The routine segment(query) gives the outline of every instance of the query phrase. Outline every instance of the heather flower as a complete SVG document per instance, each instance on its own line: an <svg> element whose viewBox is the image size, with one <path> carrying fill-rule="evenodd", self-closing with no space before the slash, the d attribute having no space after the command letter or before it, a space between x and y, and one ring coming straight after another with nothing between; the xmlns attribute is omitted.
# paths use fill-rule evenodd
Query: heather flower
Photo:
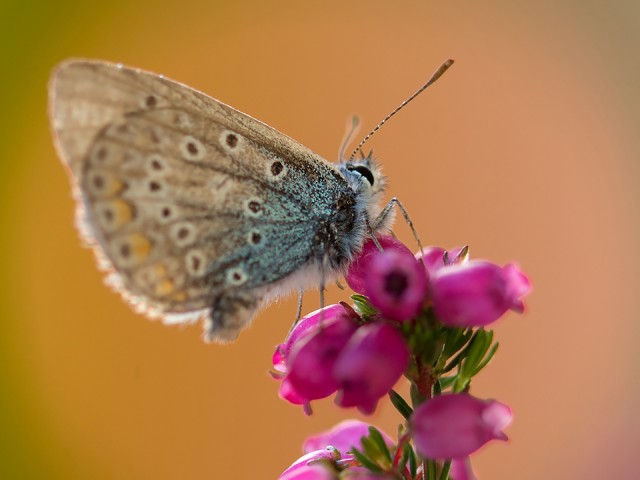
<svg viewBox="0 0 640 480"><path fill-rule="evenodd" d="M361 438L369 436L370 424L354 419L342 421L329 430L307 438L303 445L303 451L307 453L325 448L331 446L341 452L348 452L354 447L362 450ZM387 446L392 446L393 442L390 437L383 432L380 432Z"/></svg>
<svg viewBox="0 0 640 480"><path fill-rule="evenodd" d="M431 279L430 294L436 316L444 324L451 327L471 327L487 325L495 321L510 309L521 313L524 308L522 297L529 293L531 287L528 279L513 263L503 267L484 261L469 261L469 262L445 267L438 270Z"/></svg>
<svg viewBox="0 0 640 480"><path fill-rule="evenodd" d="M452 480L477 480L475 474L472 469L469 457L463 457L465 458L453 459L451 462L451 467L449 475Z"/></svg>
<svg viewBox="0 0 640 480"><path fill-rule="evenodd" d="M513 263L502 267L486 261L469 260L467 248L427 247L414 256L407 247L390 235L378 238L382 250L371 241L367 242L345 277L352 289L360 294L352 297L358 312L346 304L333 305L306 316L290 333L285 342L279 345L273 357L275 376L281 379L280 395L292 403L301 404L310 412L310 401L336 394L336 404L342 407L355 407L367 415L373 412L381 398L388 394L391 403L408 422L398 429L397 447L389 437L361 422L353 420L341 423L330 430L308 438L304 445L305 455L282 474L279 480L380 480L436 478L455 480L477 480L468 457L491 440L507 440L503 430L512 420L511 409L498 401L477 399L468 393L473 379L491 360L498 347L491 330L475 329L492 323L509 310L524 311L523 299L531 289L529 279ZM406 399L391 389L404 373L411 384L410 398Z"/></svg>
<svg viewBox="0 0 640 480"><path fill-rule="evenodd" d="M357 328L357 324L347 315L339 315L329 320L322 320L322 328L316 328L313 334L305 336L294 343L291 347L286 364L288 373L283 382L285 393L290 390L296 394L299 400L304 400L304 403L329 396L339 388L339 384L334 375L334 366L340 353Z"/></svg>
<svg viewBox="0 0 640 480"><path fill-rule="evenodd" d="M403 337L395 328L387 324L379 322L358 326L354 312L344 305L333 305L306 317L294 328L286 341L277 348L273 358L274 368L279 372L274 375L281 379L280 396L292 403L306 406L307 412L310 401L329 396L339 390L337 403L344 407L356 407L367 413L372 413L379 399L389 391L402 375L408 364L409 352Z"/></svg>
<svg viewBox="0 0 640 480"><path fill-rule="evenodd" d="M509 407L495 400L482 400L467 394L445 394L429 399L415 410L410 421L412 433L417 451L426 458L437 459L446 459L466 457L477 450L492 439L507 440L506 435L501 431L512 421L512 415Z"/></svg>
<svg viewBox="0 0 640 480"><path fill-rule="evenodd" d="M375 322L361 327L355 332L340 354L334 366L335 376L340 386L336 403L343 407L357 406L363 413L371 413L375 410L378 400L388 392L403 374L407 367L409 359L409 350L403 336L391 325L381 322Z"/></svg>
<svg viewBox="0 0 640 480"><path fill-rule="evenodd" d="M336 352L350 337L356 326L354 319L355 312L340 303L315 311L300 320L289 334L285 342L279 345L273 355L273 365L277 373L273 375L281 380L279 392L280 397L294 404L307 405L312 400L329 396L337 390L338 386L332 375L332 368ZM328 361L322 361L326 354Z"/></svg>
<svg viewBox="0 0 640 480"><path fill-rule="evenodd" d="M373 306L377 308L384 317L393 320L401 321L411 319L418 315L421 309L427 293L428 279L426 270L410 251L404 248L390 247L381 252L372 253L369 260L368 275L365 279L365 293Z"/></svg>
<svg viewBox="0 0 640 480"><path fill-rule="evenodd" d="M365 294L365 279L371 275L370 268L370 263L380 252L373 241L370 238L364 245L362 250L356 259L350 264L349 269L345 277L346 282L353 291L361 294ZM411 251L403 243L391 235L376 237L383 251L390 250L401 250L411 254Z"/></svg>
<svg viewBox="0 0 640 480"><path fill-rule="evenodd" d="M438 270L446 266L445 263L445 253L450 263L460 263L460 260L466 259L466 256L463 256L463 259L458 259L458 255L462 252L462 247L457 247L447 250L441 247L430 246L425 248L420 252L415 255L416 259L422 260L429 276L430 277L434 275Z"/></svg>
<svg viewBox="0 0 640 480"><path fill-rule="evenodd" d="M292 346L317 330L322 321L331 322L335 318L342 315L349 315L350 313L343 304L334 304L315 311L307 315L300 319L289 333L284 343L277 346L272 359L275 370L286 373L286 362L292 347Z"/></svg>
<svg viewBox="0 0 640 480"><path fill-rule="evenodd" d="M340 453L333 449L323 449L310 452L299 458L278 477L278 480L333 480L337 478L337 474L334 465L341 458Z"/></svg>

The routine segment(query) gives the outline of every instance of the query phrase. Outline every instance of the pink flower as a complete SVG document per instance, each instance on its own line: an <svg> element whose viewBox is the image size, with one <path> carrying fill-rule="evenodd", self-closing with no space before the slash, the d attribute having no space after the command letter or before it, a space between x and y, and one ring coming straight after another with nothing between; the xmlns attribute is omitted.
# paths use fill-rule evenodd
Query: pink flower
<svg viewBox="0 0 640 480"><path fill-rule="evenodd" d="M470 261L462 264L453 265L438 269L431 280L430 292L434 311L438 319L447 326L456 327L471 327L487 325L495 321L510 309L521 313L524 308L522 297L529 293L531 287L528 279L513 263L503 267L484 261Z"/></svg>
<svg viewBox="0 0 640 480"><path fill-rule="evenodd" d="M307 438L303 445L303 451L307 453L315 450L319 450L331 446L343 453L350 451L354 447L363 450L364 448L361 443L361 439L368 436L370 424L357 420L346 420L339 423L329 430ZM383 432L380 432L387 446L391 447L394 444L390 437Z"/></svg>
<svg viewBox="0 0 640 480"><path fill-rule="evenodd" d="M450 476L451 480L477 480L470 463L469 457L466 457L458 459L453 459L451 463Z"/></svg>
<svg viewBox="0 0 640 480"><path fill-rule="evenodd" d="M415 256L418 260L422 257L427 272L430 277L434 275L438 270L446 266L444 262L445 254L447 255L449 262L456 263L455 261L463 248L457 247L448 250L448 251L440 247L430 246L423 249L422 252L418 252Z"/></svg>
<svg viewBox="0 0 640 480"><path fill-rule="evenodd" d="M334 366L335 376L340 386L336 403L343 407L357 406L363 413L371 414L375 409L378 400L388 392L403 374L407 367L409 360L409 350L403 336L393 327L387 323L377 322L360 327L353 335L342 351Z"/></svg>
<svg viewBox="0 0 640 480"><path fill-rule="evenodd" d="M420 312L427 293L428 279L426 270L415 258L413 254L404 248L388 248L383 252L373 253L370 258L368 274L365 280L365 293L373 306L377 308L384 317L393 320L402 321L412 319Z"/></svg>
<svg viewBox="0 0 640 480"><path fill-rule="evenodd" d="M410 420L412 432L417 451L424 457L434 459L449 459L466 457L477 450L492 439L507 440L506 435L501 431L512 421L512 414L509 407L495 400L481 400L467 394L443 394L426 401L415 410Z"/></svg>
<svg viewBox="0 0 640 480"><path fill-rule="evenodd" d="M407 367L409 354L404 338L395 328L385 323L377 322L359 326L357 314L347 305L332 305L303 318L290 333L286 341L278 346L273 357L275 377L281 380L279 393L282 398L294 404L303 405L308 413L310 401L327 397L339 390L337 403L344 407L354 406L367 413L372 413L379 399L392 388Z"/></svg>
<svg viewBox="0 0 640 480"><path fill-rule="evenodd" d="M365 284L366 278L370 276L369 268L372 258L381 253L373 241L370 238L364 245L362 251L355 260L350 265L345 280L352 290L361 294L365 294ZM391 249L403 250L410 254L411 252L404 244L391 235L376 237L383 250Z"/></svg>
<svg viewBox="0 0 640 480"><path fill-rule="evenodd" d="M289 353L286 363L288 374L282 385L286 389L291 389L300 399L304 399L304 403L329 396L337 390L340 386L334 374L334 366L340 353L357 328L357 324L347 314L341 314L329 320L322 320L322 325L316 328L313 334L304 336L293 344Z"/></svg>
<svg viewBox="0 0 640 480"><path fill-rule="evenodd" d="M316 331L321 321L331 321L338 316L351 314L342 304L334 304L315 311L303 317L294 327L289 333L284 343L280 344L276 349L273 356L273 363L274 369L280 372L286 373L286 362L293 345Z"/></svg>
<svg viewBox="0 0 640 480"><path fill-rule="evenodd" d="M333 480L337 478L337 475L333 465L336 461L340 459L340 455L337 451L329 449L323 449L310 452L297 460L280 475L278 480Z"/></svg>

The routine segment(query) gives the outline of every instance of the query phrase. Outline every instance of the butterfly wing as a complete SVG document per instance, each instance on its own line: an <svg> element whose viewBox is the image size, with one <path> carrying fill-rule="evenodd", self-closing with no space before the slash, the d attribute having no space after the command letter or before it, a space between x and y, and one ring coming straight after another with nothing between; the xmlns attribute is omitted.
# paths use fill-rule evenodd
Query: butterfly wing
<svg viewBox="0 0 640 480"><path fill-rule="evenodd" d="M313 152L266 125L188 87L150 73L102 62L72 61L60 65L50 83L50 114L60 154L70 171L78 204L80 230L97 254L102 266L112 272L108 280L139 310L170 322L192 321L206 315L208 336L220 340L232 340L251 318L263 297L271 288L310 262L315 254L317 228L330 213L345 184L335 168Z"/></svg>

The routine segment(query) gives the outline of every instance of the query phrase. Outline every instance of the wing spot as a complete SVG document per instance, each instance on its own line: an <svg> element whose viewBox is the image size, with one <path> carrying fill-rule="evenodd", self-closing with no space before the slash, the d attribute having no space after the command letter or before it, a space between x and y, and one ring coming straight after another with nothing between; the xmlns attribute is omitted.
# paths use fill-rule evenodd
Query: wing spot
<svg viewBox="0 0 640 480"><path fill-rule="evenodd" d="M223 130L220 134L218 138L219 143L224 150L228 152L232 152L237 155L242 149L243 143L243 137L232 131L228 130Z"/></svg>
<svg viewBox="0 0 640 480"><path fill-rule="evenodd" d="M192 250L186 254L185 261L186 267L188 272L193 276L199 277L204 275L206 272L205 268L206 266L206 257L201 251L197 250Z"/></svg>
<svg viewBox="0 0 640 480"><path fill-rule="evenodd" d="M178 291L180 292L176 292L175 295L172 296L171 299L172 300L176 302L181 303L187 300L187 296L186 292L182 291Z"/></svg>
<svg viewBox="0 0 640 480"><path fill-rule="evenodd" d="M125 187L124 183L116 179L112 175L99 172L91 172L88 177L88 189L94 196L107 197L116 194L123 190Z"/></svg>
<svg viewBox="0 0 640 480"><path fill-rule="evenodd" d="M148 108L152 108L156 106L157 104L157 100L155 96L151 95L148 95L145 100L145 104Z"/></svg>
<svg viewBox="0 0 640 480"><path fill-rule="evenodd" d="M228 284L235 286L239 286L243 284L247 281L247 276L245 272L241 268L237 267L231 269L227 271L226 278Z"/></svg>
<svg viewBox="0 0 640 480"><path fill-rule="evenodd" d="M185 131L193 130L193 123L191 117L187 113L183 112L176 112L173 116L173 124L178 128Z"/></svg>
<svg viewBox="0 0 640 480"><path fill-rule="evenodd" d="M262 236L260 232L256 230L250 232L248 237L251 244L256 245L260 244L262 241Z"/></svg>
<svg viewBox="0 0 640 480"><path fill-rule="evenodd" d="M161 188L162 188L160 183L156 181L153 181L149 182L149 190L152 192L157 192L161 190Z"/></svg>
<svg viewBox="0 0 640 480"><path fill-rule="evenodd" d="M263 211L263 207L261 202L257 199L251 199L246 202L245 207L249 216L256 217L262 215Z"/></svg>
<svg viewBox="0 0 640 480"><path fill-rule="evenodd" d="M234 148L236 147L238 143L238 139L236 135L232 133L231 133L226 136L226 143L230 148Z"/></svg>
<svg viewBox="0 0 640 480"><path fill-rule="evenodd" d="M276 161L271 164L271 165L270 169L273 176L277 176L281 174L284 169L283 165L280 161Z"/></svg>
<svg viewBox="0 0 640 480"><path fill-rule="evenodd" d="M180 148L183 158L187 160L194 161L201 160L203 157L204 159L205 151L204 145L200 141L195 138L191 136L185 136L182 140L180 144Z"/></svg>
<svg viewBox="0 0 640 480"><path fill-rule="evenodd" d="M155 295L159 297L164 297L170 294L175 290L175 286L174 282L168 279L165 279L156 284L155 289Z"/></svg>
<svg viewBox="0 0 640 480"><path fill-rule="evenodd" d="M135 233L126 236L115 241L115 251L118 253L120 266L126 267L133 266L142 262L151 253L152 245L149 239L140 233Z"/></svg>
<svg viewBox="0 0 640 480"><path fill-rule="evenodd" d="M97 160L101 162L105 160L108 152L106 146L102 146L97 149L95 157L96 159Z"/></svg>
<svg viewBox="0 0 640 480"><path fill-rule="evenodd" d="M108 232L114 231L122 227L128 223L134 218L136 213L134 207L120 198L111 201L98 203L95 207L101 226Z"/></svg>
<svg viewBox="0 0 640 480"><path fill-rule="evenodd" d="M170 233L176 245L181 246L185 246L190 244L194 242L196 235L196 231L193 225L189 223L182 222L174 225L171 228Z"/></svg>
<svg viewBox="0 0 640 480"><path fill-rule="evenodd" d="M247 214L251 217L260 217L263 213L263 206L260 200L256 198L248 199L245 203L245 210Z"/></svg>

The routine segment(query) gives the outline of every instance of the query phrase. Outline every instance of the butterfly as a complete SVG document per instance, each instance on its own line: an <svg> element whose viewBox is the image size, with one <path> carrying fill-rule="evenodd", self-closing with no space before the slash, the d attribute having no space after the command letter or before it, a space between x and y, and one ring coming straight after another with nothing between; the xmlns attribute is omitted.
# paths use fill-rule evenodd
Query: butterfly
<svg viewBox="0 0 640 480"><path fill-rule="evenodd" d="M260 308L286 292L321 286L343 274L367 239L390 227L392 205L380 206L386 180L372 155L332 164L294 140L259 121L189 87L153 73L101 61L69 60L56 67L49 84L49 114L57 150L69 174L77 206L76 222L82 237L96 254L100 268L108 272L106 280L137 310L170 324L203 321L206 341L232 342Z"/></svg>

